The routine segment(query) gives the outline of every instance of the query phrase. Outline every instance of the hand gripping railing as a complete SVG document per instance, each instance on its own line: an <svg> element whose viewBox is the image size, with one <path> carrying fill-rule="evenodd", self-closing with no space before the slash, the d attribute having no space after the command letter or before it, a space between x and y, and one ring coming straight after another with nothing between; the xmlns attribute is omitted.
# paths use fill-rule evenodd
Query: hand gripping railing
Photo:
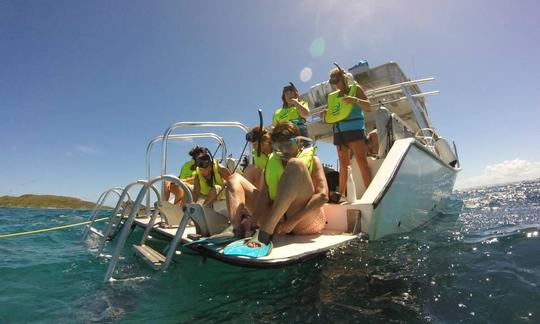
<svg viewBox="0 0 540 324"><path fill-rule="evenodd" d="M145 195L149 188L154 187L153 184L158 181L170 181L179 185L185 192L186 203L192 203L193 198L189 189L179 178L173 175L164 175L153 178L151 181L144 181L144 184L138 194L134 204L121 232L110 261L104 280L104 282L108 282L112 276L114 270L118 262L120 254L131 231L130 228L140 207ZM169 246L165 263L162 265L161 269L166 269L172 260L176 251L176 247L182 236L185 228L189 219L189 214L185 213L173 239Z"/></svg>
<svg viewBox="0 0 540 324"><path fill-rule="evenodd" d="M149 181L143 180L138 180L125 186L119 199L117 204L114 209L110 217L106 227L102 233L103 235L100 239L98 246L98 254L101 253L105 245L106 240L108 239L112 231L120 226L122 219L125 215L127 208L124 209L119 217L116 217L122 205L124 198L129 195L128 191L136 185L145 185ZM158 189L153 185L152 188L156 195L158 200L160 199L160 194ZM148 213L150 209L150 206L147 206Z"/></svg>
<svg viewBox="0 0 540 324"><path fill-rule="evenodd" d="M222 137L214 133L194 133L192 134L179 134L169 135L168 139L173 140L181 140L195 138L213 138L218 142L222 149L222 162L226 159L227 154L227 150L226 145ZM162 135L156 137L150 141L147 147L146 154L146 176L147 180L150 180L151 174L151 152L154 144L163 140L164 136ZM146 205L150 207L150 192L148 192L146 201Z"/></svg>
<svg viewBox="0 0 540 324"><path fill-rule="evenodd" d="M92 227L93 226L98 213L103 207L104 203L109 195L112 193L115 193L120 197L123 189L120 187L115 187L103 192L100 196L96 202L94 209L92 211L91 215L88 220L91 223L88 223L85 227L83 231L82 240L84 241L87 237ZM127 199L130 199L129 195Z"/></svg>
<svg viewBox="0 0 540 324"><path fill-rule="evenodd" d="M171 125L165 132L163 136L162 145L162 164L161 175L165 175L167 172L167 149L168 139L173 131L178 128L193 127L237 127L241 129L247 134L250 130L247 126L239 122L178 122ZM163 181L162 188L162 194L165 190L165 184Z"/></svg>

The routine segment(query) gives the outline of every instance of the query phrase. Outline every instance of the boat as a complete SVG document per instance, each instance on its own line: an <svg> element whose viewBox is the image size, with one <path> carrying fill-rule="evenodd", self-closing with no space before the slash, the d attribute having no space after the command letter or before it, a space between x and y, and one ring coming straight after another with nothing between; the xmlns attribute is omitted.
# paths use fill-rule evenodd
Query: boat
<svg viewBox="0 0 540 324"><path fill-rule="evenodd" d="M363 237L373 240L379 240L392 234L403 233L428 224L452 193L457 174L461 170L456 145L451 146L432 124L427 111L427 97L434 95L439 91L421 92L419 85L435 79L431 78L409 80L396 62L390 62L371 69L364 60L349 70L351 77L364 88L373 109L365 114L366 130L376 130L379 143L379 151L367 159L373 178L368 188L364 186L357 164L352 160L348 185L353 187L346 201L326 204L327 224L320 235L274 235L274 248L268 256L257 258L226 255L222 252L227 243L206 239L212 235L221 232L228 224L227 211L223 202L211 208L193 201L188 187L176 176L167 174L167 146L170 141L206 137L216 139L222 149L221 164L226 166L233 172L240 172L237 167L242 155L236 160L227 158L225 141L215 133L199 133L175 134L180 129L209 127L214 131L222 127L235 127L247 134L250 128L239 122L196 122L182 121L170 125L163 135L152 139L147 148L147 179L134 181L123 188L112 188L102 194L96 203L96 207L84 232L84 238L91 234L99 237L99 252L114 238L114 248L105 277L105 283L111 279L127 239L136 226L143 230L142 239L132 247L140 257L156 270L166 269L178 253L186 248L230 264L251 267L280 267L310 259ZM326 107L326 96L332 89L326 81L315 85L302 97L310 103L311 115L308 125L309 134L315 144L322 142L332 143L332 128L320 119L320 114ZM157 184L161 182L163 191L165 181L174 182L184 189L188 203L186 210L161 200ZM103 230L96 229L96 217L104 202L112 191L120 197ZM149 157L153 144L161 142L161 175L150 179ZM165 240L169 243L163 252L152 247L152 241L158 238ZM138 185L142 186L134 202L128 195L128 190ZM154 207L150 209L152 191L155 199ZM146 208L142 212L141 207L146 198Z"/></svg>

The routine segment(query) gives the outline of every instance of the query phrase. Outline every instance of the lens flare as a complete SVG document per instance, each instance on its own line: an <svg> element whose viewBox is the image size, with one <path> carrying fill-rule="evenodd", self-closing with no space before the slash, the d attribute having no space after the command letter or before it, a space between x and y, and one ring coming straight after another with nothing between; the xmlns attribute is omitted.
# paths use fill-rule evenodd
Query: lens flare
<svg viewBox="0 0 540 324"><path fill-rule="evenodd" d="M312 69L308 67L304 67L301 71L300 74L300 80L304 82L308 82L312 77Z"/></svg>
<svg viewBox="0 0 540 324"><path fill-rule="evenodd" d="M313 58L315 58L320 57L323 53L324 55L325 47L325 40L322 38L315 38L311 44L310 49L310 53Z"/></svg>

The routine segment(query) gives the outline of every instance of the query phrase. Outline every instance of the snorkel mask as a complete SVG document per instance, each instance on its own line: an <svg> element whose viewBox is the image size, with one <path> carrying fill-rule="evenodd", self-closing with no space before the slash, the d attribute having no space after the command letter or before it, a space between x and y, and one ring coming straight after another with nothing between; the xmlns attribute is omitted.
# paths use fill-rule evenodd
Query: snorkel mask
<svg viewBox="0 0 540 324"><path fill-rule="evenodd" d="M207 149L206 148L206 152L201 155L198 156L195 161L195 165L200 168L206 168L212 164L213 160L211 155Z"/></svg>
<svg viewBox="0 0 540 324"><path fill-rule="evenodd" d="M313 139L301 136L295 136L288 140L276 142L272 142L272 147L273 151L278 157L280 160L287 161L298 153L298 151L303 149L311 144L312 140Z"/></svg>

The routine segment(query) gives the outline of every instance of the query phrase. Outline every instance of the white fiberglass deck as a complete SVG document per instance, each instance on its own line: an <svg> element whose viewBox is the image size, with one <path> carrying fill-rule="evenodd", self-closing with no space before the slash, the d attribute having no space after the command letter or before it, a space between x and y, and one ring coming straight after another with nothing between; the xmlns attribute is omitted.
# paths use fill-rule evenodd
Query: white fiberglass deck
<svg viewBox="0 0 540 324"><path fill-rule="evenodd" d="M189 245L190 248L201 253L228 263L247 266L258 267L276 267L298 262L313 257L358 238L358 236L346 233L340 233L332 231L323 231L323 234L309 235L274 235L272 252L268 256L255 259L246 257L233 256L229 256L222 254L223 249L227 244L195 244ZM165 229L157 227L152 230L168 238L172 239L176 232L176 228ZM191 226L186 228L182 243L188 243L193 241L186 237L191 233L195 233L195 227ZM147 217L134 220L136 224L141 227L146 227L149 220Z"/></svg>

